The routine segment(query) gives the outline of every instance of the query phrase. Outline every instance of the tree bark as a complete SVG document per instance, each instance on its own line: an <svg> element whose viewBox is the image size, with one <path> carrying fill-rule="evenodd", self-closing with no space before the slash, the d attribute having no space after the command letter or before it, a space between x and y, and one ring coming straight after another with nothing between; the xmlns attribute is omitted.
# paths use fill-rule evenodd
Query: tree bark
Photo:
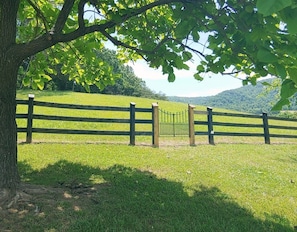
<svg viewBox="0 0 297 232"><path fill-rule="evenodd" d="M12 194L14 193L19 179L17 168L17 136L15 114L16 116L16 85L18 65L14 63L7 62L7 60L2 58L0 64L0 106L0 189L9 189Z"/></svg>
<svg viewBox="0 0 297 232"><path fill-rule="evenodd" d="M17 129L15 116L16 114L16 86L18 69L21 61L16 55L9 52L10 48L16 45L16 19L19 2L19 0L1 0L0 3L0 201L4 198L10 198L15 195L17 186L19 182L19 178L17 166Z"/></svg>

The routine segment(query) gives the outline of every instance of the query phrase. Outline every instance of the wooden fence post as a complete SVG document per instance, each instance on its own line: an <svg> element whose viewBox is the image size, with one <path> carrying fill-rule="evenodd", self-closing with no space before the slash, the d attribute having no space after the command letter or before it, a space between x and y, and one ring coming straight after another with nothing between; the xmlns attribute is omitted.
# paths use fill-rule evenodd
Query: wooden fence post
<svg viewBox="0 0 297 232"><path fill-rule="evenodd" d="M153 124L152 127L153 133L152 140L152 145L155 147L159 147L159 114L158 103L153 103L152 106L152 120Z"/></svg>
<svg viewBox="0 0 297 232"><path fill-rule="evenodd" d="M189 132L189 138L190 146L195 146L195 136L194 119L194 110L195 106L189 104L188 107L188 116Z"/></svg>
<svg viewBox="0 0 297 232"><path fill-rule="evenodd" d="M207 117L208 125L208 136L209 144L214 145L214 137L213 122L213 118L212 109L211 107L207 107L207 111L208 113Z"/></svg>
<svg viewBox="0 0 297 232"><path fill-rule="evenodd" d="M262 112L264 113L262 113L263 124L264 134L265 144L270 144L270 137L269 130L268 117L267 113Z"/></svg>
<svg viewBox="0 0 297 232"><path fill-rule="evenodd" d="M34 100L34 96L35 98L34 94L29 94L28 97L28 107L27 124L27 130L26 139L26 143L32 143L32 135L33 119L33 114Z"/></svg>
<svg viewBox="0 0 297 232"><path fill-rule="evenodd" d="M135 145L135 107L136 103L132 102L130 104L130 145Z"/></svg>

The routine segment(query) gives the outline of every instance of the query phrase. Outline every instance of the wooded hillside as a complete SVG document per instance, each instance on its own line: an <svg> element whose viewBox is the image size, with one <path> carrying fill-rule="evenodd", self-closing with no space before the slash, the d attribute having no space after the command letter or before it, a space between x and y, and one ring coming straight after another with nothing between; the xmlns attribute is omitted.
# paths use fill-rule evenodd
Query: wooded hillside
<svg viewBox="0 0 297 232"><path fill-rule="evenodd" d="M222 108L244 112L257 113L266 112L270 112L272 107L279 99L279 90L268 87L265 83L273 84L272 83L274 79L268 79L270 80L261 81L255 86L251 85L247 85L237 89L229 90L225 91L214 96L202 97L168 97L170 101L183 102L196 105L202 105L206 106ZM296 102L296 97L291 99L292 105L288 107L283 108L285 109L297 110L297 105L293 103Z"/></svg>

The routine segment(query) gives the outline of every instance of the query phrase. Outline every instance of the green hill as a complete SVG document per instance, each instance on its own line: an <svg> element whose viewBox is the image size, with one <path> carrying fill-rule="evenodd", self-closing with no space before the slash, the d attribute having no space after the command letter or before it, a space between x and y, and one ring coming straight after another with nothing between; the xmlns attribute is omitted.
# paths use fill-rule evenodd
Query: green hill
<svg viewBox="0 0 297 232"><path fill-rule="evenodd" d="M269 91L271 92L264 93L266 87L262 83L264 82L259 82L256 86L248 85L237 89L225 91L214 96L204 97L168 97L170 101L183 102L196 105L200 105L213 107L218 108L222 108L244 112L257 113L266 112L270 112L271 109L274 103L276 103L278 92L277 90ZM268 82L272 82L271 78Z"/></svg>

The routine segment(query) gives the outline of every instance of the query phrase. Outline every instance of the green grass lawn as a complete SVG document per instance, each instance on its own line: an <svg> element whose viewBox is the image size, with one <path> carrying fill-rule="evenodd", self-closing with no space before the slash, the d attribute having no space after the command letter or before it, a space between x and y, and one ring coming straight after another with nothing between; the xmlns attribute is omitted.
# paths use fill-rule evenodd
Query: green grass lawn
<svg viewBox="0 0 297 232"><path fill-rule="evenodd" d="M42 216L27 214L17 226L23 226L24 231L227 231L294 231L293 226L297 226L297 187L296 182L297 158L296 153L297 145L275 145L223 144L214 146L202 145L194 147L182 146L168 146L157 149L149 146L133 146L109 144L63 144L59 143L47 144L24 144L19 146L19 163L20 173L23 181L34 184L58 187L63 183L67 186L74 182L83 186L97 186L98 190L93 193L91 202L86 202L75 188L64 188L64 197L52 202L50 206L43 202L39 202ZM76 200L71 201L67 195Z"/></svg>
<svg viewBox="0 0 297 232"><path fill-rule="evenodd" d="M161 138L161 147L157 149L150 146L151 138L135 138L139 142L137 146L128 146L129 137L80 136L33 134L33 141L41 143L25 144L21 143L18 147L19 170L23 182L40 185L53 189L53 194L35 198L32 204L24 205L22 209L18 209L5 218L0 218L0 230L23 231L196 231L242 231L246 232L263 231L293 231L297 223L297 144L283 144L265 145L262 140L248 141L246 139L234 141L222 138L221 143L214 146L204 144L204 137L196 137L198 145L194 147L188 146L188 137ZM119 96L91 95L76 93L66 93L36 92L36 100L54 102L61 102L82 104L118 106L129 106L130 101L136 102L138 107L150 107L153 100ZM170 111L186 110L187 105L163 101L159 101L160 107ZM27 92L18 92L18 98L27 99ZM44 122L41 126L48 127L52 126L51 122ZM19 134L21 142L25 135ZM42 107L36 111L43 112ZM19 112L26 109L17 108Z"/></svg>

